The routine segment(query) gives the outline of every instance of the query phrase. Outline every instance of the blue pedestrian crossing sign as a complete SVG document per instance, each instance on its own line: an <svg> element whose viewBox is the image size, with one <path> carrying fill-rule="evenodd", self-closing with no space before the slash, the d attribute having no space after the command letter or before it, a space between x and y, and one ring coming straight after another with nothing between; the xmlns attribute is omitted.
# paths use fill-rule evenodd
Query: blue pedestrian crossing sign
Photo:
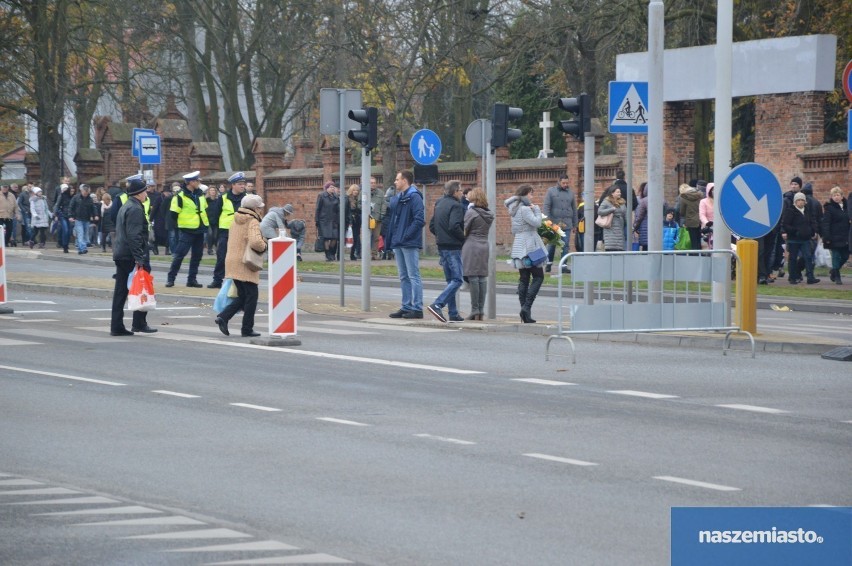
<svg viewBox="0 0 852 566"><path fill-rule="evenodd" d="M716 195L719 200L719 211L723 221L733 233L743 238L758 239L770 232L777 224L780 219L783 207L783 195L781 186L774 173L762 165L755 163L744 163L732 169Z"/></svg>
<svg viewBox="0 0 852 566"><path fill-rule="evenodd" d="M420 129L412 137L410 143L410 152L415 161L421 165L430 165L438 161L442 148L442 144L440 139L436 133L428 129Z"/></svg>
<svg viewBox="0 0 852 566"><path fill-rule="evenodd" d="M647 134L649 114L648 105L648 82L642 82L610 81L609 86L609 111L608 128L610 133Z"/></svg>

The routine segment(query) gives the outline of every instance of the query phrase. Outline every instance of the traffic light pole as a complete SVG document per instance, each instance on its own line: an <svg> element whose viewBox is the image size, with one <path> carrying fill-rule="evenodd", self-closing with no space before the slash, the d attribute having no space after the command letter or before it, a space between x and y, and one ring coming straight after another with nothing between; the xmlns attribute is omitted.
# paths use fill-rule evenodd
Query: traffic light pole
<svg viewBox="0 0 852 566"><path fill-rule="evenodd" d="M489 231L488 239L489 251L489 257L487 283L487 296L486 315L488 319L492 320L496 318L496 264L497 260L496 237L496 222L492 222ZM487 166L485 174L486 184L486 194L489 205L496 211L497 210L496 181L496 155L491 146L490 141L485 144L485 162Z"/></svg>
<svg viewBox="0 0 852 566"><path fill-rule="evenodd" d="M361 286L362 292L361 296L362 310L366 312L370 312L370 285L371 263L371 232L369 224L371 200L370 172L371 168L371 153L366 148L362 148L361 167L361 270Z"/></svg>
<svg viewBox="0 0 852 566"><path fill-rule="evenodd" d="M346 230L345 219L346 192L345 181L345 146L346 132L345 127L347 116L345 101L345 90L339 90L339 105L340 113L339 122L340 126L339 131L339 163L340 167L339 192L339 236L337 248L337 252L339 256L339 303L341 307L345 305L345 292L344 288L345 266L345 234Z"/></svg>
<svg viewBox="0 0 852 566"><path fill-rule="evenodd" d="M595 192L594 188L595 174L595 138L592 132L584 132L584 188L583 192L584 196L584 218L585 222L584 253L590 253L595 251L594 231L595 211ZM584 300L586 305L593 305L593 290L592 283L585 283L584 288Z"/></svg>

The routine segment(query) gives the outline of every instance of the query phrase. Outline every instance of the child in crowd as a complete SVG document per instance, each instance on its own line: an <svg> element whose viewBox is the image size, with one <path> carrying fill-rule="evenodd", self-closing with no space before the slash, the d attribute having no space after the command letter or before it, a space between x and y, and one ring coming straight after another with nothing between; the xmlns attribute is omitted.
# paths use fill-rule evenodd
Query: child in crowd
<svg viewBox="0 0 852 566"><path fill-rule="evenodd" d="M665 215L665 219L663 223L663 250L674 250L675 245L677 238L679 226L677 222L674 219L674 213L672 210L668 210Z"/></svg>

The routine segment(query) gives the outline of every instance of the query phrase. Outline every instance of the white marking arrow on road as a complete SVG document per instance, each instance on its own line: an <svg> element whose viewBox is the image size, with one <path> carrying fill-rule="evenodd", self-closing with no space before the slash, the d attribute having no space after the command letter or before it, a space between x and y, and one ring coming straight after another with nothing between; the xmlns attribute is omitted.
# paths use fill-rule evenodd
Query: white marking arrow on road
<svg viewBox="0 0 852 566"><path fill-rule="evenodd" d="M748 185L744 180L741 175L737 175L732 182L750 209L743 217L766 226L770 226L769 211L767 195L764 195L758 200Z"/></svg>

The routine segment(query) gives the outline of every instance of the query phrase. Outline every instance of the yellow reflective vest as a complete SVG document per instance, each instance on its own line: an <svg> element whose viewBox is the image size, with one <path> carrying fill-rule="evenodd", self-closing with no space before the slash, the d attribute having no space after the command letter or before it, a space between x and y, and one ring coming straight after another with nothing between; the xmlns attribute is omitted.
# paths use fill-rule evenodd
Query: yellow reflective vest
<svg viewBox="0 0 852 566"><path fill-rule="evenodd" d="M178 214L177 219L177 225L178 229L195 230L202 226L209 226L209 223L206 211L207 205L206 200L203 196L200 191L194 194L182 189L172 198L170 206L170 211Z"/></svg>
<svg viewBox="0 0 852 566"><path fill-rule="evenodd" d="M146 222L150 223L149 211L150 209L150 197L144 201L143 206L144 211L146 220ZM127 201L129 197L126 192L120 195L119 198L123 206Z"/></svg>
<svg viewBox="0 0 852 566"><path fill-rule="evenodd" d="M235 211L233 201L228 196L230 191L224 194L220 197L222 201L222 208L220 213L218 225L219 229L229 230L234 218Z"/></svg>

